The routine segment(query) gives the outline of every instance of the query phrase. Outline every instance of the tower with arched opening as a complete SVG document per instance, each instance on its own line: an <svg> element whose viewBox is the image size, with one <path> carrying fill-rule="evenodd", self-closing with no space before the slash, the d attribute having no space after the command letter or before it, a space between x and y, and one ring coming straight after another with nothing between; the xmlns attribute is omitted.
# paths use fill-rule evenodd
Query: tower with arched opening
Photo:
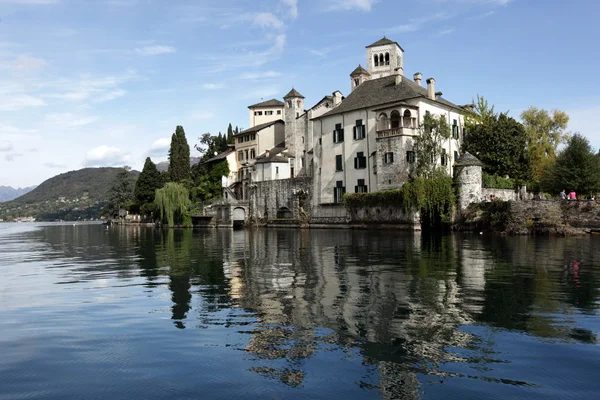
<svg viewBox="0 0 600 400"><path fill-rule="evenodd" d="M403 74L403 53L404 51L399 44L385 37L372 44L366 47L367 67L368 73L375 79L395 74L397 68L402 76Z"/></svg>

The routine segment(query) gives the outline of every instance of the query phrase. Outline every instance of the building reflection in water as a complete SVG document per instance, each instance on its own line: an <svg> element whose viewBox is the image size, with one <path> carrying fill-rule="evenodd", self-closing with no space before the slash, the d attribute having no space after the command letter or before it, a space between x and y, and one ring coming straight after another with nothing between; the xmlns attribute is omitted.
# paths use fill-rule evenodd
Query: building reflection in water
<svg viewBox="0 0 600 400"><path fill-rule="evenodd" d="M137 235L143 275L151 286L161 274L168 276L172 302L172 318L177 328L189 327L188 319L204 326L215 323L246 325L238 331L250 336L242 346L253 362L252 371L294 387L302 385L312 370L307 364L322 352L331 351L350 357L360 357L369 374L356 384L366 388L377 388L385 398L417 398L423 374L440 381L453 374L442 369L445 363L466 362L483 365L500 361L493 358L494 337L474 337L465 326L479 324L526 331L538 336L595 343L593 332L557 321L548 315L556 312L569 313L569 309L593 309L598 293L594 279L585 279L583 268L574 277L572 263L562 268L546 268L547 259L581 259L589 249L590 243L562 241L548 242L526 238L477 238L458 236L434 236L393 232L279 230L149 231ZM252 315L252 320L239 320L239 315ZM226 312L225 322L218 312Z"/></svg>

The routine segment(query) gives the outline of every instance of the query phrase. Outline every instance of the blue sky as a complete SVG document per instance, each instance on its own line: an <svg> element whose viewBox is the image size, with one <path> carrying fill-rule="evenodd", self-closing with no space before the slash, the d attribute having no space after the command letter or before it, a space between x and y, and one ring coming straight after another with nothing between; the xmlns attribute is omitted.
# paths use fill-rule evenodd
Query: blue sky
<svg viewBox="0 0 600 400"><path fill-rule="evenodd" d="M170 136L177 125L183 125L191 146L202 133L225 131L228 123L248 128L248 105L270 97L280 98L293 86L304 95L309 106L336 90L348 94L350 86L349 73L360 63L365 65L365 47L385 35L401 44L405 51L405 76L418 71L436 79L436 88L449 100L463 105L481 93L500 110L516 116L529 106L567 111L571 117L569 129L585 134L596 148L600 146L600 133L594 121L600 113L600 85L597 78L600 56L598 51L600 2L577 0L569 2L554 0L245 0L0 0L0 185L21 186L35 185L56 174L89 166L117 166L126 164L140 170L147 155L157 162L165 160Z"/></svg>

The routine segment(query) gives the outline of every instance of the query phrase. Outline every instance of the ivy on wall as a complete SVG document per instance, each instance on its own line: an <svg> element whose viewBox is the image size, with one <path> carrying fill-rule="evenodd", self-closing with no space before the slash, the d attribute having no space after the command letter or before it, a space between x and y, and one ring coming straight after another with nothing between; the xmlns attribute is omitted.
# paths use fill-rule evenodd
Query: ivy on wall
<svg viewBox="0 0 600 400"><path fill-rule="evenodd" d="M450 178L436 178L432 179L422 178L417 178L412 181L404 183L400 189L382 191L367 193L344 194L343 201L346 208L351 212L360 208L373 207L400 207L404 213L409 213L418 211L433 218L437 215L441 217L442 222L450 222L452 208L455 203L455 196L452 179Z"/></svg>

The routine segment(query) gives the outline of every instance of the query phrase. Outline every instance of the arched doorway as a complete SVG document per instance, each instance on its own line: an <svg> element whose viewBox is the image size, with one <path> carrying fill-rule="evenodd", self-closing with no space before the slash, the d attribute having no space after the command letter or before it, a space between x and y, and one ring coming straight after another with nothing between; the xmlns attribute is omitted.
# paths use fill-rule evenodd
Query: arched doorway
<svg viewBox="0 0 600 400"><path fill-rule="evenodd" d="M397 110L393 110L391 113L391 127L392 129L401 127L400 126L401 120L400 114Z"/></svg>
<svg viewBox="0 0 600 400"><path fill-rule="evenodd" d="M388 119L387 114L383 113L381 113L378 118L377 126L377 130L381 131L384 130L389 129L388 124Z"/></svg>
<svg viewBox="0 0 600 400"><path fill-rule="evenodd" d="M246 212L244 208L238 207L233 209L233 219L232 217L233 226L236 227L243 226L245 222L245 218Z"/></svg>
<svg viewBox="0 0 600 400"><path fill-rule="evenodd" d="M277 212L277 218L280 219L289 219L293 218L293 214L291 210L289 208L285 207L281 207Z"/></svg>
<svg viewBox="0 0 600 400"><path fill-rule="evenodd" d="M412 127L411 118L412 116L410 110L406 109L403 114L403 127L409 128L407 127Z"/></svg>

